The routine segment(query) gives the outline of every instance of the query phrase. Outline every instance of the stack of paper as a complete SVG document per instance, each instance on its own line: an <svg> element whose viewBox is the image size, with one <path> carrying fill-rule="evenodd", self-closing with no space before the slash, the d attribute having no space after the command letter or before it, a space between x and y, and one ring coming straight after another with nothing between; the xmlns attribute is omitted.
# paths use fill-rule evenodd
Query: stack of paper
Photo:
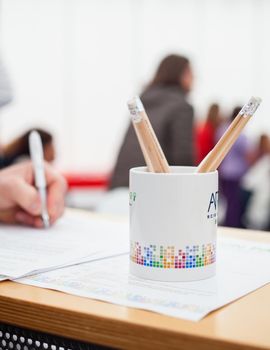
<svg viewBox="0 0 270 350"><path fill-rule="evenodd" d="M127 221L119 221L93 216L67 214L49 229L37 229L15 226L0 225L0 281L9 278L16 278L30 274L46 271L62 266L71 265L77 263L94 260L128 252L129 246L128 239L128 225Z"/></svg>
<svg viewBox="0 0 270 350"><path fill-rule="evenodd" d="M270 244L263 244L226 238L218 240L218 249L217 272L216 277L196 282L164 283L142 280L129 275L129 256L125 255L61 269L22 279L18 282L58 290L81 296L93 298L127 306L145 309L180 318L197 321L212 311L243 296L264 285L270 281L270 270L262 267L270 265Z"/></svg>

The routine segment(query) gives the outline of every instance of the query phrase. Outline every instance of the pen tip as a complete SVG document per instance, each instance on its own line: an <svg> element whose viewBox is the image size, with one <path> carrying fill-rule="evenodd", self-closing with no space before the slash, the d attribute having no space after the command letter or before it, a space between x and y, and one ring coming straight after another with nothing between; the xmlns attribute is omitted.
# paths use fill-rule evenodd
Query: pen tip
<svg viewBox="0 0 270 350"><path fill-rule="evenodd" d="M50 227L50 221L48 216L42 216L42 219L44 228L46 228L46 229Z"/></svg>

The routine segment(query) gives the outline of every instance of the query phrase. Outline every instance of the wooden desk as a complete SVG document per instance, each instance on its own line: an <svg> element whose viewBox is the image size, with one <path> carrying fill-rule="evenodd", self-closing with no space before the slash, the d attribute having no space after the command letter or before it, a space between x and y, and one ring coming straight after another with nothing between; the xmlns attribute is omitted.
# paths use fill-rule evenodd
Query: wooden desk
<svg viewBox="0 0 270 350"><path fill-rule="evenodd" d="M19 326L87 342L119 348L130 349L186 349L207 350L216 349L220 350L227 349L270 349L270 284L211 314L198 323L176 319L145 311L115 305L107 303L65 294L58 292L4 281L0 286L0 322ZM269 242L270 236L265 233L231 229L219 228L219 234L254 240Z"/></svg>

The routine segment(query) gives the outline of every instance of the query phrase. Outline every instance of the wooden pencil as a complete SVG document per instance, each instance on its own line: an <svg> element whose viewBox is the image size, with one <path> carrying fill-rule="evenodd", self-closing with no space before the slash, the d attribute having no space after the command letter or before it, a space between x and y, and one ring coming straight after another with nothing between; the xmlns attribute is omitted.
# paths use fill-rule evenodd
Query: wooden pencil
<svg viewBox="0 0 270 350"><path fill-rule="evenodd" d="M141 101L139 97L136 97L128 102L128 106L131 116L133 125L141 148L147 167L150 172L163 173L170 173L170 168L160 145Z"/></svg>
<svg viewBox="0 0 270 350"><path fill-rule="evenodd" d="M239 136L241 132L245 126L254 114L261 102L260 98L251 97L251 98L247 104L243 106L243 107L221 138L214 147L203 160L198 167L197 172L202 173L215 171L219 166Z"/></svg>

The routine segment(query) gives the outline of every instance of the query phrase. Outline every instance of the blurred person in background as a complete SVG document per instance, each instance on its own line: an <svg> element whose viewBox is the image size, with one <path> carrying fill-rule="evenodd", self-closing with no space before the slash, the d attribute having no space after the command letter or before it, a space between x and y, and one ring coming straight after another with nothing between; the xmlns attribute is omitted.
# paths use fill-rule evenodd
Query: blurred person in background
<svg viewBox="0 0 270 350"><path fill-rule="evenodd" d="M13 97L13 95L10 81L6 70L2 62L1 57L0 58L0 108L8 104L12 101Z"/></svg>
<svg viewBox="0 0 270 350"><path fill-rule="evenodd" d="M29 152L28 139L30 132L34 129L31 129L11 142L10 144L4 145L0 142L0 169L10 165L25 157L29 157ZM8 75L6 70L0 58L0 108L8 104L12 101L13 97L13 93ZM39 133L42 141L44 154L44 159L48 162L52 162L55 157L55 151L53 143L53 139L52 135L48 132L42 129L36 129Z"/></svg>
<svg viewBox="0 0 270 350"><path fill-rule="evenodd" d="M219 167L220 191L226 202L226 210L225 219L223 225L231 227L242 227L242 219L244 207L240 184L242 178L249 168L250 162L250 149L247 137L243 134L240 135L228 154ZM219 140L235 117L237 116L241 109L241 107L235 107L228 121L221 124L217 130L216 137L216 142Z"/></svg>
<svg viewBox="0 0 270 350"><path fill-rule="evenodd" d="M243 220L247 228L259 230L270 230L270 140L268 135L262 134L259 138L255 162L244 176L241 184L244 191L249 194L249 198Z"/></svg>
<svg viewBox="0 0 270 350"><path fill-rule="evenodd" d="M194 165L193 139L193 126L194 114L192 106L187 101L187 96L192 88L193 80L193 75L189 60L185 57L177 55L169 55L163 59L159 65L154 77L141 96L142 101L151 123L169 164L172 165ZM123 187L128 187L129 183L129 169L133 167L146 165L132 124L130 123L119 152L113 174L111 179L110 188Z"/></svg>
<svg viewBox="0 0 270 350"><path fill-rule="evenodd" d="M214 103L210 105L207 115L206 121L200 125L198 127L196 131L197 164L199 164L212 149L215 145L216 137L216 133L217 129L220 124L221 120L220 113L220 108L218 104Z"/></svg>
<svg viewBox="0 0 270 350"><path fill-rule="evenodd" d="M13 94L11 85L9 77L0 57L0 114L1 112L2 107L3 107L7 105L11 102L13 98ZM7 159L3 157L1 143L0 141L0 169L5 166L9 165L10 163Z"/></svg>
<svg viewBox="0 0 270 350"><path fill-rule="evenodd" d="M255 163L260 159L266 155L270 153L270 140L269 135L265 134L261 134L258 141L256 150L255 151L253 157L252 162Z"/></svg>
<svg viewBox="0 0 270 350"><path fill-rule="evenodd" d="M34 128L27 131L22 135L17 138L7 145L3 146L3 155L4 159L8 159L9 163L13 163L24 158L29 158L30 154L29 145L29 136L32 130L36 130L40 135L43 146L44 158L47 162L53 162L55 158L55 150L54 146L53 137L48 131L38 128Z"/></svg>
<svg viewBox="0 0 270 350"><path fill-rule="evenodd" d="M34 177L32 163L28 161L12 166L8 166L15 160L17 156L25 155L26 149L26 139L29 135L25 134L15 142L7 148L10 153L11 157L3 155L3 151L0 147L0 168L7 167L0 171L0 222L8 224L19 224L39 227L43 227L43 223L40 217L42 209L40 197L39 193L34 186ZM67 187L65 179L53 168L49 164L45 163L45 175L47 183L48 203L48 210L50 217L50 221L52 224L63 214L65 194ZM2 107L10 103L13 97L11 86L7 73L0 59L0 113ZM55 158L51 148L52 146L52 137L48 134L43 133L43 141L47 140L47 144L51 144L45 153L49 159Z"/></svg>

